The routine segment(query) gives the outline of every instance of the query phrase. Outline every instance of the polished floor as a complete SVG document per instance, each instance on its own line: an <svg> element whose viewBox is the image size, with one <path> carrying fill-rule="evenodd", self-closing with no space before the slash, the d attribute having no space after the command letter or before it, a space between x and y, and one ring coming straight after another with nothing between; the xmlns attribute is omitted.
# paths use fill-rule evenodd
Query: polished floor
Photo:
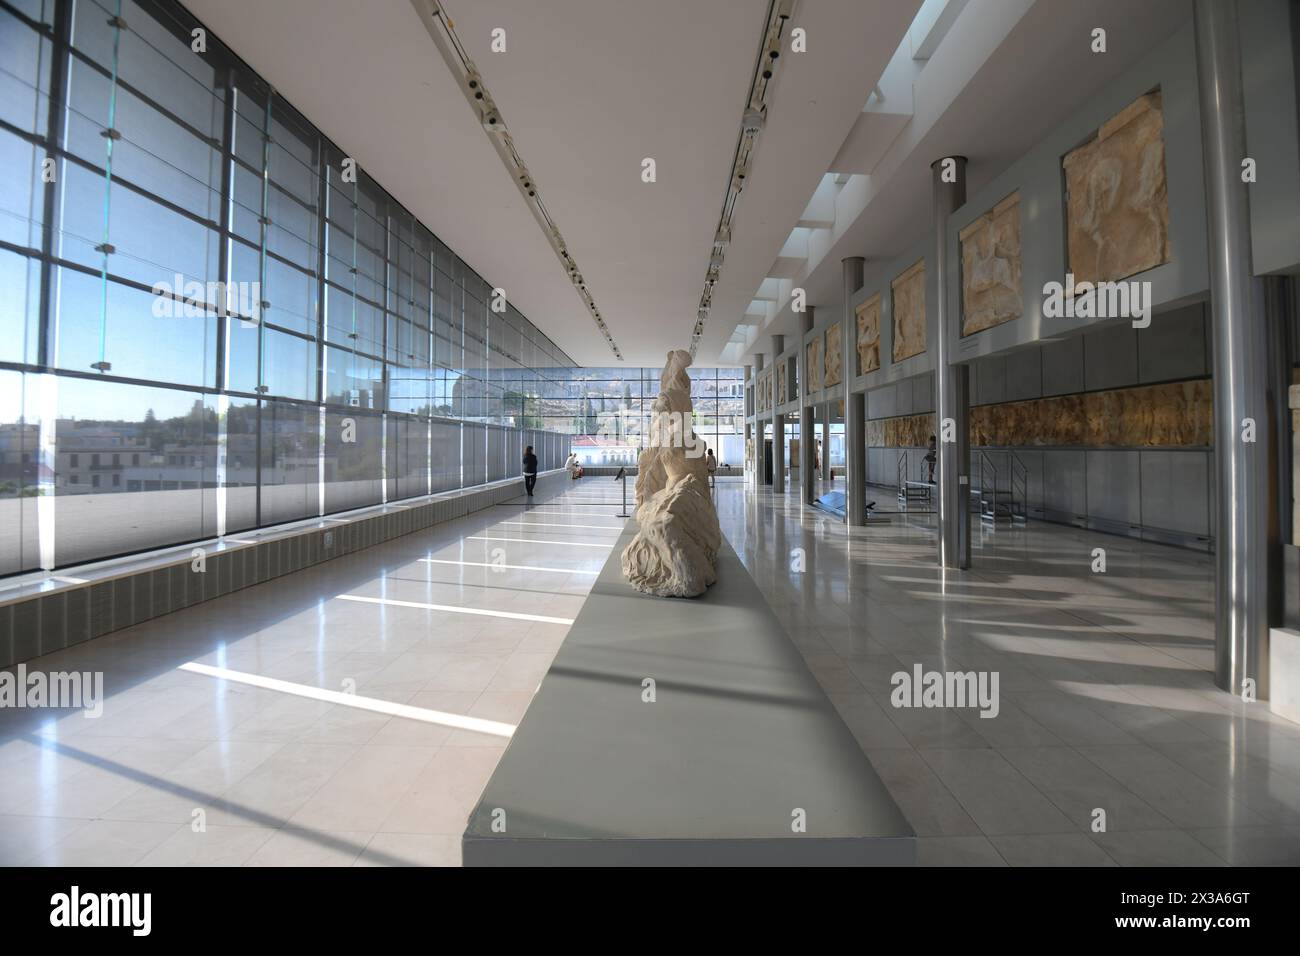
<svg viewBox="0 0 1300 956"><path fill-rule="evenodd" d="M1199 553L1039 522L992 528L975 520L972 571L944 575L935 566L934 519L929 515L893 515L890 523L852 530L799 505L797 496L762 493L719 499L727 534L918 834L919 862L934 865L1300 865L1300 727L1217 689L1212 682L1213 558ZM892 707L892 676L921 664L926 671L997 671L1001 712L985 719L974 709ZM1106 572L1093 573L1096 548L1105 549Z"/></svg>
<svg viewBox="0 0 1300 956"><path fill-rule="evenodd" d="M518 500L27 663L29 670L103 670L107 700L101 718L0 709L0 863L14 865L458 865L465 820L622 529L617 483L592 479L532 506Z"/></svg>
<svg viewBox="0 0 1300 956"><path fill-rule="evenodd" d="M530 506L513 502L28 663L31 670L104 670L108 697L102 718L0 709L0 863L14 865L457 865L465 819L618 536L619 486L594 476ZM935 569L932 515L894 515L890 523L852 531L785 496L721 480L715 493L724 530L918 834L920 863L981 865L1284 864L1300 863L1300 728L1218 691L1211 682L1212 561L1204 555L1046 524L976 530L974 571L944 577ZM970 710L898 709L890 705L891 676L920 662L927 669L998 671L1001 712L989 720ZM1107 571L1093 574L1094 548L1106 550ZM1105 832L1093 832L1097 809L1105 812Z"/></svg>

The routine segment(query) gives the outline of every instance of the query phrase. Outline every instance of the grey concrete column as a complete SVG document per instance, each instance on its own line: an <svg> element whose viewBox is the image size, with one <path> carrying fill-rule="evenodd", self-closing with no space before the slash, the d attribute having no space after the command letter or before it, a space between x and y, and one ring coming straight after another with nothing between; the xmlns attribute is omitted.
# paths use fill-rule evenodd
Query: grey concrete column
<svg viewBox="0 0 1300 956"><path fill-rule="evenodd" d="M830 470L831 428L830 422L833 415L833 403L828 402L823 405L824 412L821 423L820 436L822 447L821 463L822 467L822 476L824 480L829 480Z"/></svg>
<svg viewBox="0 0 1300 956"><path fill-rule="evenodd" d="M744 430L745 448L748 449L752 447L754 428L749 420L750 414L750 409L748 397L746 397L745 408L745 421ZM752 365L743 365L744 373L744 379L746 395L752 382ZM752 456L746 450L746 464L749 468L753 468ZM756 411L756 395L755 397L755 413Z"/></svg>
<svg viewBox="0 0 1300 956"><path fill-rule="evenodd" d="M774 377L773 391L773 492L782 495L785 491L786 474L785 465L785 417L777 408L777 396L779 392L779 385ZM784 336L775 334L770 337L773 360L773 376L780 376L787 373L778 360L785 350Z"/></svg>
<svg viewBox="0 0 1300 956"><path fill-rule="evenodd" d="M845 397L845 431L846 467L845 471L846 505L845 521L850 526L862 526L866 524L865 395L851 391L854 364L849 358L855 354L856 326L851 298L863 287L864 257L849 257L842 260L842 295L843 299L841 344L843 389Z"/></svg>
<svg viewBox="0 0 1300 956"><path fill-rule="evenodd" d="M786 481L786 470L785 459L786 451L785 434L786 416L780 412L774 416L773 435L773 492L779 494L784 494Z"/></svg>
<svg viewBox="0 0 1300 956"><path fill-rule="evenodd" d="M960 569L970 568L970 504L969 377L967 365L951 365L951 343L957 339L959 311L948 299L949 256L948 251L948 223L951 212L966 202L966 157L945 157L932 164L935 279L938 283L934 381L937 434L936 476L938 487L938 558L940 567Z"/></svg>
<svg viewBox="0 0 1300 956"><path fill-rule="evenodd" d="M765 482L765 442L764 438L766 413L758 409L757 394L756 388L755 415L755 438L754 442L755 456L755 482L756 488L761 488ZM760 353L755 355L754 369L756 380L764 369L764 355Z"/></svg>
<svg viewBox="0 0 1300 956"><path fill-rule="evenodd" d="M1268 697L1268 535L1267 327L1263 314L1263 296L1253 275L1248 189L1241 179L1241 162L1247 156L1236 0L1194 0L1194 25L1206 185L1212 328L1216 489L1216 684L1228 692L1240 695L1250 679L1259 699ZM1246 434L1252 421L1254 436Z"/></svg>
<svg viewBox="0 0 1300 956"><path fill-rule="evenodd" d="M815 467L815 417L814 408L806 393L808 380L807 349L804 339L812 330L815 323L814 308L809 305L801 317L801 332L798 362L799 373L800 415L800 479L803 503L809 505L817 498Z"/></svg>

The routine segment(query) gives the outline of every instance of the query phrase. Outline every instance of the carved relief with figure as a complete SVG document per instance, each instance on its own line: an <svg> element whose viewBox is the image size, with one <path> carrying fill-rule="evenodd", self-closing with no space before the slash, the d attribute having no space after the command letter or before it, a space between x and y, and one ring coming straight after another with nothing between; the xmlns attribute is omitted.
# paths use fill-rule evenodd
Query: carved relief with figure
<svg viewBox="0 0 1300 956"><path fill-rule="evenodd" d="M1063 162L1067 192L1067 225L1068 271L1074 275L1076 283L1120 280L1170 261L1169 218L1163 134L1162 96L1158 89L1139 98L1099 127L1096 138L1065 155Z"/></svg>

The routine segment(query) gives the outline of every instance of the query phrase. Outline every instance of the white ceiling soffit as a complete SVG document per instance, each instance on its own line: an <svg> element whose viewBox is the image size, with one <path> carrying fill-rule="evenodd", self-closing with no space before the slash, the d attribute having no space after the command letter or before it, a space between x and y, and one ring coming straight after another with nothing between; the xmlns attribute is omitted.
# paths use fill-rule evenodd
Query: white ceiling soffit
<svg viewBox="0 0 1300 956"><path fill-rule="evenodd" d="M807 53L794 54L786 50L748 180L738 204L721 279L714 290L710 315L699 350L699 364L720 358L750 300L785 295L768 278L795 228L810 208L810 201L895 50L904 40L921 0L801 0L790 23L807 31ZM715 218L726 186L724 173L716 186L711 208ZM744 103L737 103L732 112L737 114Z"/></svg>
<svg viewBox="0 0 1300 956"><path fill-rule="evenodd" d="M966 0L954 20L942 9L936 22L947 30L934 44L934 22L918 32L926 16L920 15L906 43L900 47L827 169L843 178L826 212L827 177L810 195L805 217L816 216L818 226L808 239L809 257L792 276L789 262L782 262L778 280L786 291L767 326L749 330L745 347L730 346L727 360L749 364L754 353L767 351L770 334L796 334L800 325L790 309L789 288L804 287L808 303L820 309L842 309L841 258L864 255L868 260L893 258L925 233L930 223L931 162L947 154L968 156L968 193L975 193L1154 45L1183 25L1190 16L1190 0L1089 0ZM1099 25L1107 28L1108 52L1099 56L1090 50L1091 30ZM762 282L761 276L747 293L751 298ZM789 227L813 224L791 221Z"/></svg>
<svg viewBox="0 0 1300 956"><path fill-rule="evenodd" d="M768 0L658 0L650 4L601 0L446 0L446 10L493 98L629 365L659 365L666 351L688 345L764 22ZM581 365L607 366L613 357L410 3L329 0L185 0L190 10L487 280L505 288L509 300ZM920 0L800 0L792 22L807 29L808 53L787 56L737 216L736 229L697 364L713 364L778 253L909 24ZM641 181L645 158L655 159L657 182ZM492 53L492 30L505 30L505 53Z"/></svg>

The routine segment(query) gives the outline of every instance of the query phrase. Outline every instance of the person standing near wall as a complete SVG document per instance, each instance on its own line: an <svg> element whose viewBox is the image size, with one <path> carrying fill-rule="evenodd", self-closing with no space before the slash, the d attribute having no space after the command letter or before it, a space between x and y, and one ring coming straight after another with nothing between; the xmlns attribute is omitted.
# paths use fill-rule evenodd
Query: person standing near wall
<svg viewBox="0 0 1300 956"><path fill-rule="evenodd" d="M575 452L571 452L565 463L565 468L571 479L576 480L583 476L583 468Z"/></svg>
<svg viewBox="0 0 1300 956"><path fill-rule="evenodd" d="M533 450L533 446L527 446L524 451L522 461L526 492L527 496L533 497L537 476L538 459Z"/></svg>
<svg viewBox="0 0 1300 956"><path fill-rule="evenodd" d="M706 466L711 488L716 488L716 479L717 461L712 449L708 447L706 458Z"/></svg>

